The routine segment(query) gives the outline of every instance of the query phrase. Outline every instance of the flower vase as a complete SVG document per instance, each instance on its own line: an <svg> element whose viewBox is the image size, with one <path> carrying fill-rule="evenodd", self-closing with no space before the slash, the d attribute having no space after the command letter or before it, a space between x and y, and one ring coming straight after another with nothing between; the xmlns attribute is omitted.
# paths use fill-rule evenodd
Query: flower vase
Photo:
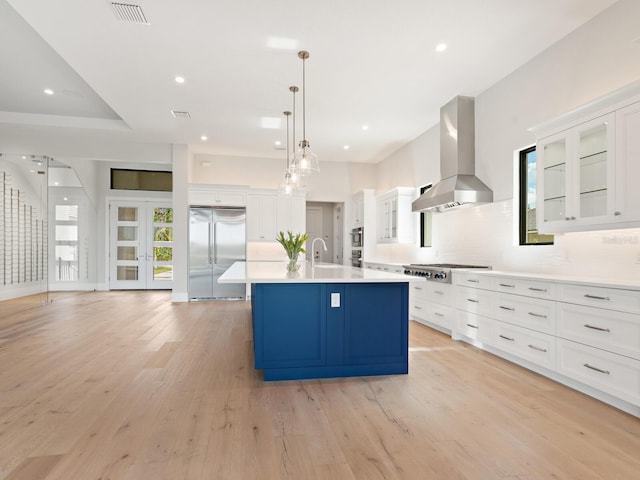
<svg viewBox="0 0 640 480"><path fill-rule="evenodd" d="M289 260L287 264L287 271L290 272L296 272L298 271L300 267L300 263L298 261L298 256L296 255L297 256L293 258L289 258Z"/></svg>

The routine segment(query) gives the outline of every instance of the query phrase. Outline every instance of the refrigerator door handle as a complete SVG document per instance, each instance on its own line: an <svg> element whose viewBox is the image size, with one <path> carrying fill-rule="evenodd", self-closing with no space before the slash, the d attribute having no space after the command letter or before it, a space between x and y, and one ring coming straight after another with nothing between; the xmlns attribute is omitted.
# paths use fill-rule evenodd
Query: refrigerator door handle
<svg viewBox="0 0 640 480"><path fill-rule="evenodd" d="M214 264L217 264L217 234L216 227L217 223L215 221L213 224L213 256L214 254L213 260Z"/></svg>
<svg viewBox="0 0 640 480"><path fill-rule="evenodd" d="M208 234L208 263L212 265L212 249L211 244L212 244L211 240L212 232L211 234L212 229L212 225L213 224L209 223Z"/></svg>

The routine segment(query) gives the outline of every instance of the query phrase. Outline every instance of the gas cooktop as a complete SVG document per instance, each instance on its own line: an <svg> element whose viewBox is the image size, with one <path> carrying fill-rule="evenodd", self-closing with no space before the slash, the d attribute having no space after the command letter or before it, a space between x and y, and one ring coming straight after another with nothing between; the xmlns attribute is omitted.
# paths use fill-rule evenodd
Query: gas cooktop
<svg viewBox="0 0 640 480"><path fill-rule="evenodd" d="M403 265L405 274L410 275L423 277L429 280L438 281L446 283L451 283L451 270L456 269L485 269L489 270L492 268L488 266L453 264L444 264L417 264Z"/></svg>

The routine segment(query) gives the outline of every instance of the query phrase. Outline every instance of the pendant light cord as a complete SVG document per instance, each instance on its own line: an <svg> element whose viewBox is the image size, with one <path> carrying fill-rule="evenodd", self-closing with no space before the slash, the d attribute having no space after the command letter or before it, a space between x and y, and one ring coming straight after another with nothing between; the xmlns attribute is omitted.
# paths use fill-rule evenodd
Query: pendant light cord
<svg viewBox="0 0 640 480"><path fill-rule="evenodd" d="M303 142L306 147L306 87L305 62L306 58L304 55L302 59L303 61L303 71L302 86L303 84L302 91L302 96L303 124Z"/></svg>

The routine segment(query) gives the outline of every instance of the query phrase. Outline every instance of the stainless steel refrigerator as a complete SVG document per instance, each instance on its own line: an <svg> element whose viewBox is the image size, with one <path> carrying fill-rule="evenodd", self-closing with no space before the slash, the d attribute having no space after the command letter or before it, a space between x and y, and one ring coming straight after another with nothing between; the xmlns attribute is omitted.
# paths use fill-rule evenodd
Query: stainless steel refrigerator
<svg viewBox="0 0 640 480"><path fill-rule="evenodd" d="M189 245L189 298L193 300L220 299L245 299L246 292L244 284L223 284L217 283L217 279L236 261L242 261L246 260L245 208L210 207L192 206L190 210Z"/></svg>

